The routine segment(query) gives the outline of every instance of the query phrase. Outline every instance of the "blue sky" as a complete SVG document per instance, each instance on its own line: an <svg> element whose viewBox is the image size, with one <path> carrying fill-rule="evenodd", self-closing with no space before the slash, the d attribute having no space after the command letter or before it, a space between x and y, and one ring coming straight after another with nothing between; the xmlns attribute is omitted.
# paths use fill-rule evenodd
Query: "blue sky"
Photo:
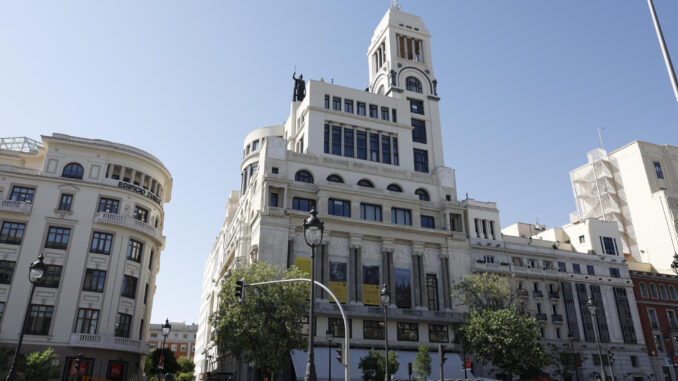
<svg viewBox="0 0 678 381"><path fill-rule="evenodd" d="M388 0L301 1L150 0L122 1L25 1L0 3L0 136L26 136L34 138L56 132L125 143L147 150L162 160L174 175L173 201L166 206L165 234L167 239L157 283L152 322L165 320L197 322L203 265L223 219L229 190L238 189L242 142L248 131L262 126L283 123L288 115L294 66L306 78L334 80L336 84L364 89L368 79L366 51L374 28L390 5ZM597 127L603 127L604 146L610 151L636 139L678 146L678 113L646 1L590 0L549 1L537 0L473 0L425 1L403 0L401 9L421 16L432 35L433 62L438 83L446 165L456 169L459 197L498 202L503 226L516 221L544 223L551 227L566 224L574 205L567 171L585 163L585 153L599 145ZM678 3L668 0L654 0L669 48L678 60Z"/></svg>

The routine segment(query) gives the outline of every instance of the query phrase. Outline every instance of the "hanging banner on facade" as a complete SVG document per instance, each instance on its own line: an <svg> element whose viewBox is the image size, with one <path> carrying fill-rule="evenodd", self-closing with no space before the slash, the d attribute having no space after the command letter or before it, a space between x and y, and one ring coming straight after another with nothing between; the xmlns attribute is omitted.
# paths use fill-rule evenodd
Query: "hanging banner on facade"
<svg viewBox="0 0 678 381"><path fill-rule="evenodd" d="M334 262L330 261L329 266L329 272L330 270L329 279L329 288L335 295L341 303L346 303L347 293L347 264L343 262Z"/></svg>
<svg viewBox="0 0 678 381"><path fill-rule="evenodd" d="M395 268L395 289L396 287L395 299L397 307L402 308L411 308L412 305L411 300L411 283L410 270L405 268Z"/></svg>
<svg viewBox="0 0 678 381"><path fill-rule="evenodd" d="M311 260L312 259L308 258L297 257L296 259L295 257L295 264L306 276L310 278L311 276Z"/></svg>
<svg viewBox="0 0 678 381"><path fill-rule="evenodd" d="M379 279L380 275L379 273L380 269L379 266L363 266L363 305L380 305L380 296Z"/></svg>

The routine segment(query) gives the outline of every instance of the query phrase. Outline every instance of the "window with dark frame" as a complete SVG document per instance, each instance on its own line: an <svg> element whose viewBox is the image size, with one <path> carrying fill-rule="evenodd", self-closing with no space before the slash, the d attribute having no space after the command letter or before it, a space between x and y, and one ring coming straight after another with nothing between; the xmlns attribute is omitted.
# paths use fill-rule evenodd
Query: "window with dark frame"
<svg viewBox="0 0 678 381"><path fill-rule="evenodd" d="M393 123L397 123L397 113L395 108L393 109L392 110L392 121Z"/></svg>
<svg viewBox="0 0 678 381"><path fill-rule="evenodd" d="M428 324L429 332L429 341L439 343L449 343L448 325L444 325Z"/></svg>
<svg viewBox="0 0 678 381"><path fill-rule="evenodd" d="M370 133L370 161L378 162L380 161L379 142L379 134L377 133Z"/></svg>
<svg viewBox="0 0 678 381"><path fill-rule="evenodd" d="M17 262L12 261L0 260L0 284L11 284L12 279L14 270Z"/></svg>
<svg viewBox="0 0 678 381"><path fill-rule="evenodd" d="M22 186L13 186L12 191L10 197L10 201L17 201L29 203L29 204L33 202L35 194L35 188L26 187Z"/></svg>
<svg viewBox="0 0 678 381"><path fill-rule="evenodd" d="M433 216L420 215L421 225L422 228L426 228L435 229L435 221Z"/></svg>
<svg viewBox="0 0 678 381"><path fill-rule="evenodd" d="M135 219L143 222L148 223L149 212L150 211L146 209L135 205L133 217Z"/></svg>
<svg viewBox="0 0 678 381"><path fill-rule="evenodd" d="M430 199L429 195L427 191L421 188L420 188L416 190L415 191L416 196L417 194L419 200L424 201L430 201Z"/></svg>
<svg viewBox="0 0 678 381"><path fill-rule="evenodd" d="M426 150L413 149L414 159L414 163L415 171L421 172L428 173L429 170L428 165L428 154Z"/></svg>
<svg viewBox="0 0 678 381"><path fill-rule="evenodd" d="M78 311L78 315L75 329L74 333L95 334L97 333L98 319L100 311L95 309L80 308Z"/></svg>
<svg viewBox="0 0 678 381"><path fill-rule="evenodd" d="M328 214L337 216L350 217L350 201L345 200L341 200L330 198L328 201Z"/></svg>
<svg viewBox="0 0 678 381"><path fill-rule="evenodd" d="M313 208L315 205L315 200L303 198L295 197L293 199L293 210L297 210L306 212L310 212Z"/></svg>
<svg viewBox="0 0 678 381"><path fill-rule="evenodd" d="M423 115L424 113L424 108L423 101L420 100L410 99L410 108L412 113Z"/></svg>
<svg viewBox="0 0 678 381"><path fill-rule="evenodd" d="M339 318L328 318L328 329L334 333L334 338L345 338L345 329L343 319ZM348 321L349 334L349 338L352 338L352 319L347 319Z"/></svg>
<svg viewBox="0 0 678 381"><path fill-rule="evenodd" d="M142 258L143 248L143 243L134 239L130 239L128 244L127 255L127 259L140 263Z"/></svg>
<svg viewBox="0 0 678 381"><path fill-rule="evenodd" d="M59 203L58 208L58 210L67 211L71 211L71 207L73 198L73 194L61 194Z"/></svg>
<svg viewBox="0 0 678 381"><path fill-rule="evenodd" d="M132 316L128 314L118 313L116 318L115 331L115 336L120 337L129 338L132 320Z"/></svg>
<svg viewBox="0 0 678 381"><path fill-rule="evenodd" d="M587 274L590 275L595 275L595 270L594 266L590 265L586 265L587 270Z"/></svg>
<svg viewBox="0 0 678 381"><path fill-rule="evenodd" d="M330 151L330 128L329 124L325 124L324 127L324 153L329 153Z"/></svg>
<svg viewBox="0 0 678 381"><path fill-rule="evenodd" d="M92 239L90 247L90 252L95 253L109 255L111 250L113 235L108 233L98 232L93 232Z"/></svg>
<svg viewBox="0 0 678 381"><path fill-rule="evenodd" d="M31 304L27 318L26 316L25 334L36 335L48 335L49 333L51 322L53 316L54 306Z"/></svg>
<svg viewBox="0 0 678 381"><path fill-rule="evenodd" d="M309 172L304 170L301 170L296 172L295 177L295 181L309 183L313 183L313 177Z"/></svg>
<svg viewBox="0 0 678 381"><path fill-rule="evenodd" d="M413 323L397 322L397 340L402 341L418 341L418 323Z"/></svg>
<svg viewBox="0 0 678 381"><path fill-rule="evenodd" d="M44 247L53 249L66 250L69 242L71 230L70 228L56 227L50 226L48 230L48 234L45 243Z"/></svg>
<svg viewBox="0 0 678 381"><path fill-rule="evenodd" d="M123 296L132 299L136 299L136 294L138 279L135 277L127 275L124 275L122 285L121 292L121 296Z"/></svg>
<svg viewBox="0 0 678 381"><path fill-rule="evenodd" d="M372 182L366 179L362 179L358 181L357 185L360 186L365 187L374 188L374 186Z"/></svg>
<svg viewBox="0 0 678 381"><path fill-rule="evenodd" d="M619 278L621 277L620 272L621 271L617 268L611 268L609 269L610 273L610 276L615 278Z"/></svg>
<svg viewBox="0 0 678 381"><path fill-rule="evenodd" d="M369 111L370 115L368 115L372 118L378 118L378 107L375 105L369 105Z"/></svg>
<svg viewBox="0 0 678 381"><path fill-rule="evenodd" d="M353 113L353 101L351 100L345 100L344 103L344 112L351 113Z"/></svg>
<svg viewBox="0 0 678 381"><path fill-rule="evenodd" d="M120 201L115 199L103 198L104 197L100 198L99 203L98 212L117 214L118 214L119 202Z"/></svg>
<svg viewBox="0 0 678 381"><path fill-rule="evenodd" d="M69 164L65 166L62 173L62 177L74 179L82 179L84 174L84 171L83 166L77 163L69 163Z"/></svg>
<svg viewBox="0 0 678 381"><path fill-rule="evenodd" d="M270 192L270 197L269 206L274 207L278 207L278 193L276 192Z"/></svg>
<svg viewBox="0 0 678 381"><path fill-rule="evenodd" d="M329 109L330 107L330 97L329 95L325 95L324 101L324 105L325 109Z"/></svg>
<svg viewBox="0 0 678 381"><path fill-rule="evenodd" d="M387 186L387 190L395 192L402 192L402 189L398 184L392 183Z"/></svg>
<svg viewBox="0 0 678 381"><path fill-rule="evenodd" d="M353 157L354 155L354 132L353 128L344 128L344 156L347 157Z"/></svg>
<svg viewBox="0 0 678 381"><path fill-rule="evenodd" d="M332 154L341 156L342 154L342 128L339 126L332 126L331 140Z"/></svg>
<svg viewBox="0 0 678 381"><path fill-rule="evenodd" d="M4 221L0 230L0 243L14 245L21 245L25 230L25 223L17 223L8 221Z"/></svg>
<svg viewBox="0 0 678 381"><path fill-rule="evenodd" d="M106 276L106 270L86 269L85 277L82 290L87 291L101 293L104 291L104 288Z"/></svg>
<svg viewBox="0 0 678 381"><path fill-rule="evenodd" d="M653 163L658 180L659 179L664 179L664 177L660 162L653 162Z"/></svg>
<svg viewBox="0 0 678 381"><path fill-rule="evenodd" d="M360 219L381 222L382 220L382 209L380 205L369 204L365 203L360 203Z"/></svg>
<svg viewBox="0 0 678 381"><path fill-rule="evenodd" d="M366 104L361 102L357 102L357 114L362 116L366 116Z"/></svg>
<svg viewBox="0 0 678 381"><path fill-rule="evenodd" d="M367 320L363 320L363 339L379 340L383 340L385 335L384 328L384 321Z"/></svg>
<svg viewBox="0 0 678 381"><path fill-rule="evenodd" d="M38 284L39 287L52 288L57 288L59 287L62 270L62 266L56 265L46 265L46 267L43 280Z"/></svg>
<svg viewBox="0 0 678 381"><path fill-rule="evenodd" d="M425 121L417 119L411 119L411 124L413 128L412 133L412 138L413 142L423 143L426 144L427 142L427 138L425 125Z"/></svg>
<svg viewBox="0 0 678 381"><path fill-rule="evenodd" d="M408 225L412 225L411 216L411 211L408 209L397 208L393 207L391 210L391 224Z"/></svg>
<svg viewBox="0 0 678 381"><path fill-rule="evenodd" d="M357 144L357 158L360 159L366 160L367 158L367 135L366 131L360 131L360 130L356 132Z"/></svg>
<svg viewBox="0 0 678 381"><path fill-rule="evenodd" d="M406 78L406 90L415 92L420 93L422 93L422 85L420 81L416 78L411 76Z"/></svg>
<svg viewBox="0 0 678 381"><path fill-rule="evenodd" d="M149 287L148 283L145 284L144 297L143 302L145 306L147 303L147 302L149 291Z"/></svg>
<svg viewBox="0 0 678 381"><path fill-rule="evenodd" d="M386 107L381 107L381 119L385 121L388 121L389 119L389 109Z"/></svg>
<svg viewBox="0 0 678 381"><path fill-rule="evenodd" d="M601 236L600 238L603 251L604 254L612 255L616 255L618 254L616 242L616 239L615 239L611 237L607 237Z"/></svg>
<svg viewBox="0 0 678 381"><path fill-rule="evenodd" d="M437 274L426 274L426 290L427 302L429 310L434 311L439 311L438 295L438 291Z"/></svg>
<svg viewBox="0 0 678 381"><path fill-rule="evenodd" d="M390 137L386 135L382 135L381 139L382 145L382 162L386 164L391 164L391 144Z"/></svg>
<svg viewBox="0 0 678 381"><path fill-rule="evenodd" d="M335 97L333 97L333 110L337 111L341 111L341 98Z"/></svg>
<svg viewBox="0 0 678 381"><path fill-rule="evenodd" d="M344 183L343 179L338 175L334 174L330 175L325 179L329 182L342 183Z"/></svg>

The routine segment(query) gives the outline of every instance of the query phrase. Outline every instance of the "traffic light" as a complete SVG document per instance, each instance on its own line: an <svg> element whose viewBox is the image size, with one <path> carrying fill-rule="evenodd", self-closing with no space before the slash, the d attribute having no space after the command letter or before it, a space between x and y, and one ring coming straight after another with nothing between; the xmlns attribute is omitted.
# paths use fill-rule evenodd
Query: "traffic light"
<svg viewBox="0 0 678 381"><path fill-rule="evenodd" d="M611 349L608 349L608 355L609 363L612 364L613 364L614 360L614 354Z"/></svg>
<svg viewBox="0 0 678 381"><path fill-rule="evenodd" d="M240 302L244 301L246 297L246 282L244 277L236 281L235 292L236 299Z"/></svg>
<svg viewBox="0 0 678 381"><path fill-rule="evenodd" d="M337 345L336 354L336 358L340 363L344 363L341 361L343 360L342 345L340 344Z"/></svg>
<svg viewBox="0 0 678 381"><path fill-rule="evenodd" d="M408 364L408 376L411 376L413 372L412 369L412 364L410 361Z"/></svg>

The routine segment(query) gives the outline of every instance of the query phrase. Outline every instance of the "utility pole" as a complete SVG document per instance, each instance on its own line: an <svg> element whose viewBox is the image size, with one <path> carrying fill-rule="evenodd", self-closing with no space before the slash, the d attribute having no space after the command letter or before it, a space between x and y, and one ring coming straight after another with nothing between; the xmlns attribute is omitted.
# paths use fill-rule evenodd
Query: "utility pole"
<svg viewBox="0 0 678 381"><path fill-rule="evenodd" d="M439 363L440 373L440 381L444 381L444 371L443 366L446 359L444 352L444 347L442 344L438 344Z"/></svg>
<svg viewBox="0 0 678 381"><path fill-rule="evenodd" d="M653 20L659 43L662 50L663 55L667 69L671 82L676 99L678 102L678 84L672 63L663 35L656 13L652 0L648 0L648 4Z"/></svg>

